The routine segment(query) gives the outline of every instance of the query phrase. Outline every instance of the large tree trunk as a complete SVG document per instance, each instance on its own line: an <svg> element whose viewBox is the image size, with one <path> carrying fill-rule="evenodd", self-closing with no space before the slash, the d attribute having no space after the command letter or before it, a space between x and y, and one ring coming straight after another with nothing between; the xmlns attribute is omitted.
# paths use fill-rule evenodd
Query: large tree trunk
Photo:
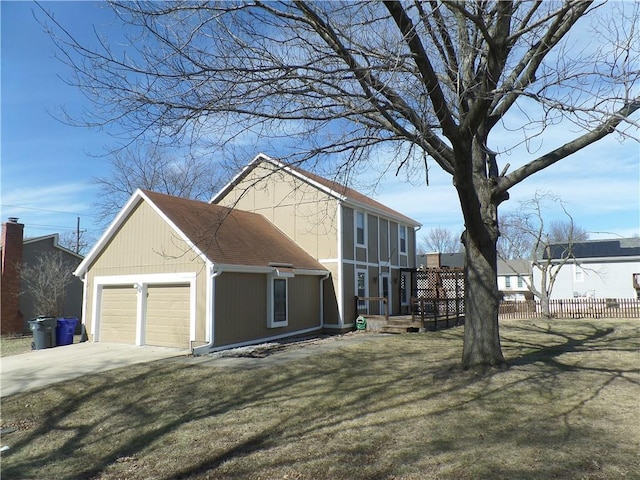
<svg viewBox="0 0 640 480"><path fill-rule="evenodd" d="M465 321L462 365L466 369L480 366L487 367L501 367L506 364L501 349L498 321L499 305L499 292L497 282L497 240L499 235L497 210L500 203L508 197L495 198L493 187L495 181L490 167L488 172L486 150L475 140L467 158L472 159L470 169L457 169L454 181L461 204L465 223L465 230L462 236L462 240L465 246Z"/></svg>
<svg viewBox="0 0 640 480"><path fill-rule="evenodd" d="M497 283L497 264L496 241L487 236L484 241L479 241L473 237L467 228L464 235L466 261L465 270L465 318L463 356L462 362L464 368L470 368L478 366L489 366L493 367L506 365L501 349L498 321L499 301L499 293Z"/></svg>

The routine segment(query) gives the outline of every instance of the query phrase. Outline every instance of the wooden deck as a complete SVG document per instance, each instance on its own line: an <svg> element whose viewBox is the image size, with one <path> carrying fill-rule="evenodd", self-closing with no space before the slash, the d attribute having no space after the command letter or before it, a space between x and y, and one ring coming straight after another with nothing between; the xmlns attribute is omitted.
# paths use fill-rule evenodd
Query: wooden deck
<svg viewBox="0 0 640 480"><path fill-rule="evenodd" d="M437 321L434 317L429 318L425 318L424 323L418 318L415 322L410 314L403 316L393 316L386 320L382 320L376 321L368 319L368 330L377 331L381 333L392 333L396 334L438 330L464 324L464 317L456 318L455 316L445 317L438 317Z"/></svg>

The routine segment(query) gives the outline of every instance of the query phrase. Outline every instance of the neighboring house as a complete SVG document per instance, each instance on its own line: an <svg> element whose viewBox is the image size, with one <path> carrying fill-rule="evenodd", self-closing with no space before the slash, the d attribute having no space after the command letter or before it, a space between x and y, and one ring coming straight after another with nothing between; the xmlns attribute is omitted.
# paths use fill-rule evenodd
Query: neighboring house
<svg viewBox="0 0 640 480"><path fill-rule="evenodd" d="M325 290L324 307L324 328L340 330L353 327L356 316L355 296L368 297L388 297L391 314L399 314L409 303L407 295L401 295L401 275L411 275L400 269L414 269L416 265L416 229L420 227L419 223L354 190L335 182L260 154L212 198L213 203L261 214L275 225L331 273L332 289ZM373 304L364 307L374 309Z"/></svg>
<svg viewBox="0 0 640 480"><path fill-rule="evenodd" d="M640 273L640 238L624 238L607 240L593 240L575 243L572 250L573 256L561 269L558 275L551 294L551 299L560 299L576 297L607 298L636 298L637 292L634 286L634 274ZM551 254L554 263L565 255L566 245L552 245ZM540 271L534 268L533 272L535 285L540 285Z"/></svg>
<svg viewBox="0 0 640 480"><path fill-rule="evenodd" d="M137 190L75 272L85 282L84 321L89 339L97 341L190 348L198 353L322 330L326 311L325 290L332 290L328 270L264 217L257 214L207 203Z"/></svg>
<svg viewBox="0 0 640 480"><path fill-rule="evenodd" d="M417 266L419 269L430 268L464 268L465 264L465 252L448 253L432 252L434 253L429 253L417 255Z"/></svg>
<svg viewBox="0 0 640 480"><path fill-rule="evenodd" d="M498 259L497 268L497 276L498 288L501 294L502 300L507 301L522 301L533 298L526 282L531 278L531 262L527 260L516 259L508 260L504 260Z"/></svg>
<svg viewBox="0 0 640 480"><path fill-rule="evenodd" d="M20 273L21 267L27 265L35 265L39 256L54 253L62 255L64 261L69 264L71 269L76 268L82 260L82 256L58 244L59 236L54 234L28 239L23 239L24 225L19 223L15 217L2 225L2 243L1 247L2 263L2 304L1 311L2 325L1 329L2 333L23 333L29 331L28 321L43 313L35 310L33 299L30 293L26 288ZM77 278L72 276L66 288L62 314L64 316L81 318L83 286L81 281Z"/></svg>

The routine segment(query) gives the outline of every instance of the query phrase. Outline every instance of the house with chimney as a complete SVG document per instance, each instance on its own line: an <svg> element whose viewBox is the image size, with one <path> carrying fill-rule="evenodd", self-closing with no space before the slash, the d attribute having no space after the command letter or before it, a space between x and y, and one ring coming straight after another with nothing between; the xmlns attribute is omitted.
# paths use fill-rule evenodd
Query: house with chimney
<svg viewBox="0 0 640 480"><path fill-rule="evenodd" d="M2 267L1 278L0 331L1 335L10 334L20 334L29 332L28 321L46 312L38 312L34 299L26 286L23 274L23 267L37 264L39 258L49 255L60 255L64 263L69 265L69 283L66 287L64 297L61 303L59 312L61 316L81 318L83 287L82 282L71 273L82 261L82 256L60 245L58 233L32 238L24 239L24 224L18 222L18 218L12 217L2 224L2 234L0 248Z"/></svg>

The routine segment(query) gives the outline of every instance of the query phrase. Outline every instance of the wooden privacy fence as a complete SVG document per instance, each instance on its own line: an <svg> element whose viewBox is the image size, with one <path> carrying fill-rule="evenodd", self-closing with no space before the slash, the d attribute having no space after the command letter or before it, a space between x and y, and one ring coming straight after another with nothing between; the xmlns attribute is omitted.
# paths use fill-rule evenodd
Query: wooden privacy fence
<svg viewBox="0 0 640 480"><path fill-rule="evenodd" d="M578 298L574 299L564 299L550 300L549 309L553 318L582 318L586 317L597 318L605 317L620 318L640 318L640 300L634 299L611 299ZM537 299L527 301L504 301L500 303L499 312L500 318L537 318L542 316L541 302Z"/></svg>

